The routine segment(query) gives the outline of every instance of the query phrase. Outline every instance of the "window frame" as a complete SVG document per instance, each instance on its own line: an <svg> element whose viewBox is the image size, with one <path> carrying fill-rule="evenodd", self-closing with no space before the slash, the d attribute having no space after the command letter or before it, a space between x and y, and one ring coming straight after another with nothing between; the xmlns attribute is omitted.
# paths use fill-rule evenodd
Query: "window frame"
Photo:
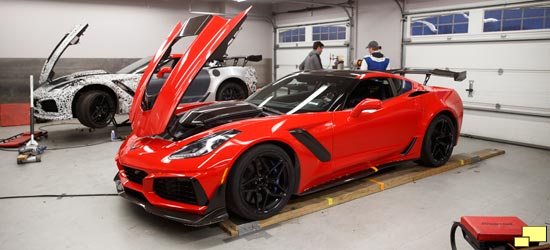
<svg viewBox="0 0 550 250"><path fill-rule="evenodd" d="M430 15L420 16L411 18L409 28L410 35L415 37L426 36L449 35L462 34L466 34L469 32L469 11L458 11L460 12L445 13ZM466 32L455 32L456 26L467 24L466 25ZM426 29L433 31L426 23L433 25L437 32L433 34L425 34ZM450 26L452 32L448 33L440 33L441 27L445 27ZM451 17L450 22L442 23L440 20L447 17ZM468 18L464 17L467 20L456 20L460 15L464 15L468 16ZM414 28L421 28L421 34L414 34ZM434 20L428 20L432 18Z"/></svg>
<svg viewBox="0 0 550 250"><path fill-rule="evenodd" d="M526 6L522 6L506 7L506 6L494 8L488 8L483 10L483 33L503 32L526 31L546 30L550 30L550 5L544 4L536 4L534 5ZM498 10L500 13L500 20L497 19L500 27L498 30L486 30L487 26L494 22L484 22L488 19L487 12L493 12ZM542 28L524 29L524 21L534 20L537 19L541 19L542 23ZM541 16L525 16L526 11L530 9L530 8L535 9L535 8L544 10ZM505 30L505 23L513 21L519 21L519 29L511 29ZM506 11L513 11L517 9L520 10L519 17L506 17Z"/></svg>
<svg viewBox="0 0 550 250"><path fill-rule="evenodd" d="M278 30L277 36L278 40L278 43L296 43L305 42L306 40L306 32L305 27L294 27L296 28L291 28ZM292 41L284 41L286 34L284 33L290 33L290 40ZM295 37L298 37L298 40L294 40ZM294 34L295 30L298 34L296 35ZM303 40L301 40L302 36L303 34Z"/></svg>
<svg viewBox="0 0 550 250"><path fill-rule="evenodd" d="M344 41L348 39L347 25L343 24L330 24L328 25L315 25L311 26L311 40L314 41ZM330 38L332 34L336 35L336 39L332 39ZM342 33L345 37L341 39L339 38ZM326 34L326 39L322 36ZM317 32L316 29L321 29ZM314 37L317 35L319 37ZM326 29L325 31L323 30Z"/></svg>
<svg viewBox="0 0 550 250"><path fill-rule="evenodd" d="M405 14L405 33L403 38L405 44L438 43L471 42L518 40L528 40L547 39L550 34L550 29L534 29L520 30L502 31L484 32L484 23L485 11L509 8L522 8L537 7L550 8L550 1L546 0L545 1L534 3L520 3L485 6L481 5L468 7L458 7L454 8L450 7L440 8L412 10ZM442 34L436 35L416 36L412 36L411 30L412 20L423 17L455 13L466 12L470 12L468 33ZM546 12L544 17L546 18L549 13Z"/></svg>
<svg viewBox="0 0 550 250"><path fill-rule="evenodd" d="M276 42L275 46L279 48L310 48L314 42L319 40L313 40L313 26L336 26L345 27L345 39L339 40L320 40L325 46L349 46L350 42L351 27L348 21L335 20L330 22L322 23L311 23L295 24L291 24L287 26L281 27L276 28ZM280 42L280 32L297 28L305 28L305 41L301 42Z"/></svg>

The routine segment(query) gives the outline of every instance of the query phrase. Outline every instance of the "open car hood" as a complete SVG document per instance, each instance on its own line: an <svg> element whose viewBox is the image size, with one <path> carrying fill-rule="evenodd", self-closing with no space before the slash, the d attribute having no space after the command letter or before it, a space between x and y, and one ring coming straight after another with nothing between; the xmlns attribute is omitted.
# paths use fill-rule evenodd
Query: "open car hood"
<svg viewBox="0 0 550 250"><path fill-rule="evenodd" d="M76 26L71 32L65 34L61 40L56 46L44 64L40 74L39 85L52 80L55 74L53 70L57 62L68 46L78 44L80 38L88 27L88 24L81 24Z"/></svg>
<svg viewBox="0 0 550 250"><path fill-rule="evenodd" d="M250 7L231 19L225 19L218 16L207 15L190 18L183 24L178 22L152 59L144 73L137 87L130 112L129 118L131 122L133 132L139 137L157 135L165 131L167 125L185 91L206 62L223 58L228 46L235 36L251 7ZM171 48L180 38L197 35L195 39L172 70L158 93L153 94L147 93L147 88L160 61L171 54Z"/></svg>

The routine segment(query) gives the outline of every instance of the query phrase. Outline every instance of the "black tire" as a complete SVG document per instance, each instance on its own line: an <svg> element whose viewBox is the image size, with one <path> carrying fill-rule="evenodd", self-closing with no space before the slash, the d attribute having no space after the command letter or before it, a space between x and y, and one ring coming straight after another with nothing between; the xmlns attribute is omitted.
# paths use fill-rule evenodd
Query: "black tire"
<svg viewBox="0 0 550 250"><path fill-rule="evenodd" d="M232 168L227 180L227 192L226 196L229 210L235 214L245 219L252 220L260 220L268 218L276 214L286 205L292 194L294 187L294 181L295 172L293 164L291 160L285 151L279 147L271 144L264 144L255 147L247 151L240 157Z"/></svg>
<svg viewBox="0 0 550 250"><path fill-rule="evenodd" d="M247 89L242 86L241 84L231 81L225 81L218 89L216 95L216 101L238 100L244 99L248 97Z"/></svg>
<svg viewBox="0 0 550 250"><path fill-rule="evenodd" d="M437 167L446 163L451 156L456 138L456 128L451 119L445 115L437 115L432 121L428 127L425 134L421 152L421 159L417 162L421 165L431 167Z"/></svg>
<svg viewBox="0 0 550 250"><path fill-rule="evenodd" d="M77 101L76 106L77 117L80 122L84 125L93 128L102 128L108 125L112 120L115 114L115 102L111 96L107 93L103 91L99 90L90 90L92 91L85 92L80 95Z"/></svg>

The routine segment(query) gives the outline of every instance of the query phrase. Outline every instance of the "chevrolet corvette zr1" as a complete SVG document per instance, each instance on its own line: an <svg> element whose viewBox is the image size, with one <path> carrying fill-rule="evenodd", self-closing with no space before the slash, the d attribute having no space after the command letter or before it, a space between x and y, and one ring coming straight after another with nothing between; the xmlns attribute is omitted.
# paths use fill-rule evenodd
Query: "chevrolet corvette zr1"
<svg viewBox="0 0 550 250"><path fill-rule="evenodd" d="M265 219L278 213L293 195L303 195L373 173L378 169L405 161L415 160L427 166L439 166L447 162L457 141L462 122L463 108L461 99L454 90L421 84L402 76L409 73L420 73L450 76L458 80L464 79L466 74L442 70L398 70L391 72L349 71L309 71L293 73L270 84L243 101L234 101L177 105L178 101L185 93L189 82L197 75L203 64L218 53L223 53L246 16L247 10L229 20L214 16L196 17L176 26L145 72L137 89L130 116L133 132L121 146L116 157L118 169L115 181L119 194L154 214L194 226L205 225L221 221L230 213L251 220ZM155 66L170 50L179 37L192 34L197 38L168 76L161 90L152 89L150 81Z"/></svg>

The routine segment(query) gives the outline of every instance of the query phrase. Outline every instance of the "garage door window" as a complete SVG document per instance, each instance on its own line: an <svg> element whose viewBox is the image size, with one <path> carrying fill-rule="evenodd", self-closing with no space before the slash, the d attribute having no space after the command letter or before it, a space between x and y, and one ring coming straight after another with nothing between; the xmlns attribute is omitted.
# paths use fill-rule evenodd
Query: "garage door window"
<svg viewBox="0 0 550 250"><path fill-rule="evenodd" d="M283 31L279 31L279 43L283 43L300 42L304 42L305 40L305 28L295 28L297 29L292 29Z"/></svg>
<svg viewBox="0 0 550 250"><path fill-rule="evenodd" d="M430 35L447 34L468 33L468 26L469 12L463 12L461 13L449 14L426 17L420 18L416 18L412 20L411 31L412 36L423 36Z"/></svg>
<svg viewBox="0 0 550 250"><path fill-rule="evenodd" d="M346 27L344 26L313 26L312 29L312 40L315 41L321 40L325 41L330 40L346 40Z"/></svg>
<svg viewBox="0 0 550 250"><path fill-rule="evenodd" d="M484 13L484 32L512 31L519 30L550 29L550 7L525 7L521 8L512 8L502 9L486 10Z"/></svg>

